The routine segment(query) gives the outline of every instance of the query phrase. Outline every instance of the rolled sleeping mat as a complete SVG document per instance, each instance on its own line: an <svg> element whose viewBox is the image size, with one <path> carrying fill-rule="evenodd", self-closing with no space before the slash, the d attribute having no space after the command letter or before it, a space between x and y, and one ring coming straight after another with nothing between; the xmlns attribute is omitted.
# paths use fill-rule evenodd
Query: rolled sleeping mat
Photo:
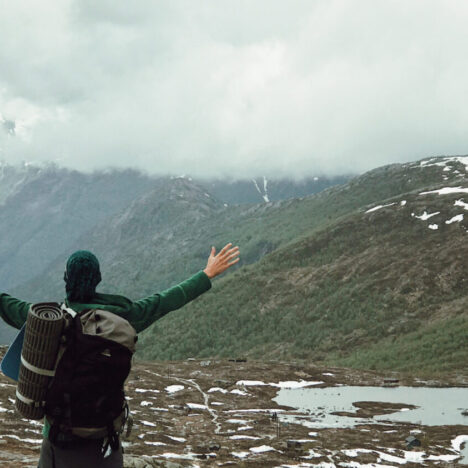
<svg viewBox="0 0 468 468"><path fill-rule="evenodd" d="M49 384L55 373L55 367L64 324L64 315L58 303L38 303L31 305L27 318L24 341L21 356L21 361L16 396L16 408L26 419L43 419L45 400Z"/></svg>

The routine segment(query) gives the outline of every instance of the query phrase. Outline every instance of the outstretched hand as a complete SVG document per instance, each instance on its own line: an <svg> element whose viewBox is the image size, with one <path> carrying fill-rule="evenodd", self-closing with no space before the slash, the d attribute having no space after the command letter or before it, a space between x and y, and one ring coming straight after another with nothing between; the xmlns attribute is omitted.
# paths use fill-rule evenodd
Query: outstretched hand
<svg viewBox="0 0 468 468"><path fill-rule="evenodd" d="M220 274L239 261L239 246L231 247L233 243L228 243L216 256L216 251L215 247L212 247L210 256L209 256L206 267L203 271L205 272L207 276L211 279Z"/></svg>

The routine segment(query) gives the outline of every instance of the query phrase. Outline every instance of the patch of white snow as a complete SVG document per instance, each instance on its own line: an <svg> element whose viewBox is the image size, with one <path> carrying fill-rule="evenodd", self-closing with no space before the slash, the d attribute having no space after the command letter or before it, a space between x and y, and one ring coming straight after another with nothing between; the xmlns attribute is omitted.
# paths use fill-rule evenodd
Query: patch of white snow
<svg viewBox="0 0 468 468"><path fill-rule="evenodd" d="M140 423L146 426L155 427L156 427L156 424L153 423L148 421L143 420L139 422L142 422Z"/></svg>
<svg viewBox="0 0 468 468"><path fill-rule="evenodd" d="M236 385L251 386L257 386L268 385L262 381L250 380L241 380L236 382Z"/></svg>
<svg viewBox="0 0 468 468"><path fill-rule="evenodd" d="M207 392L208 393L219 392L224 393L228 393L228 391L222 388L218 387L214 387L210 388Z"/></svg>
<svg viewBox="0 0 468 468"><path fill-rule="evenodd" d="M392 203L384 205L379 205L368 210L364 213L370 213L376 211L380 209L394 205L396 203Z"/></svg>
<svg viewBox="0 0 468 468"><path fill-rule="evenodd" d="M175 393L184 389L185 387L182 385L170 385L172 386L168 386L165 388L166 392L171 393Z"/></svg>
<svg viewBox="0 0 468 468"><path fill-rule="evenodd" d="M277 450L270 446L264 445L256 447L251 447L249 450L255 453L261 453L271 451L277 451Z"/></svg>
<svg viewBox="0 0 468 468"><path fill-rule="evenodd" d="M464 208L466 210L468 210L468 203L466 203L460 199L461 200L457 200L454 202L454 206L460 206Z"/></svg>
<svg viewBox="0 0 468 468"><path fill-rule="evenodd" d="M457 451L460 451L462 446L464 443L468 443L468 435L459 435L452 440L451 443L452 448Z"/></svg>
<svg viewBox="0 0 468 468"><path fill-rule="evenodd" d="M452 224L454 222L461 222L463 220L464 216L463 214L460 214L453 217L449 220L445 221L446 224Z"/></svg>
<svg viewBox="0 0 468 468"><path fill-rule="evenodd" d="M270 385L280 388L294 389L295 388L301 388L309 386L319 385L325 383L322 381L306 381L300 380L302 381L281 381L276 384L274 383L270 383Z"/></svg>
<svg viewBox="0 0 468 468"><path fill-rule="evenodd" d="M234 394L236 394L244 396L250 395L248 393L238 389L234 389L229 393Z"/></svg>
<svg viewBox="0 0 468 468"><path fill-rule="evenodd" d="M192 409L201 409L205 410L209 408L206 405L194 403L187 403L187 406Z"/></svg>
<svg viewBox="0 0 468 468"><path fill-rule="evenodd" d="M177 437L168 435L167 437L169 437L169 438L178 442L185 442L186 440L185 438L181 437Z"/></svg>
<svg viewBox="0 0 468 468"><path fill-rule="evenodd" d="M468 193L468 188L458 187L444 187L444 188L436 190L424 192L421 192L420 195L431 194L436 193L440 195L443 195L455 193Z"/></svg>
<svg viewBox="0 0 468 468"><path fill-rule="evenodd" d="M415 216L417 219L426 220L430 218L439 214L440 214L440 212L436 212L429 214L428 214L425 210L423 214L419 216Z"/></svg>
<svg viewBox="0 0 468 468"><path fill-rule="evenodd" d="M246 457L251 454L248 452L232 452L232 455L238 458L242 458L241 459Z"/></svg>

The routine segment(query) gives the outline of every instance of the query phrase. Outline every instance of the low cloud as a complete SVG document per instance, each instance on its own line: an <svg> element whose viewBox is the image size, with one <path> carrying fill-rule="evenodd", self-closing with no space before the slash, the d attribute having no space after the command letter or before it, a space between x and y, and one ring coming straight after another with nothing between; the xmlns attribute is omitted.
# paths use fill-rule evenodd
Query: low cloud
<svg viewBox="0 0 468 468"><path fill-rule="evenodd" d="M364 0L359 3L335 0L206 2L192 1L117 3L109 1L20 1L3 3L0 27L0 158L8 162L57 160L60 164L86 170L111 166L136 167L156 173L189 174L196 176L248 176L261 173L270 177L360 172L386 163L405 161L436 154L468 154L468 64L466 58L468 2L424 0L402 1Z"/></svg>

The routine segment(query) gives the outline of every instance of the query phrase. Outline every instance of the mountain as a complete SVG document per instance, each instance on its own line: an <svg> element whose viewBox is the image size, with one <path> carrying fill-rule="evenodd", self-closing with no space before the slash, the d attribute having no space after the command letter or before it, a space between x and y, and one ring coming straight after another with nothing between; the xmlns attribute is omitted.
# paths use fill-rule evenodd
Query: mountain
<svg viewBox="0 0 468 468"><path fill-rule="evenodd" d="M78 248L88 248L100 257L104 279L100 291L117 292L136 298L161 290L181 280L204 266L211 244L220 247L229 240L241 247L242 261L238 270L215 281L213 290L181 311L173 312L141 335L140 356L151 359L176 359L192 356L246 356L276 358L303 358L361 367L440 370L457 369L467 356L463 340L467 330L466 312L467 300L464 276L467 264L465 212L468 206L467 157L439 157L406 164L396 164L376 169L346 183L307 197L252 205L228 206L207 192L206 188L187 178L165 179L123 209L83 234L37 277L12 291L15 295L32 301L63 298L62 270L69 252ZM442 192L423 194L446 187Z"/></svg>
<svg viewBox="0 0 468 468"><path fill-rule="evenodd" d="M265 256L261 260L215 282L214 289L181 311L171 313L144 333L140 342L140 356L146 359L178 359L190 356L205 357L228 357L243 356L259 358L304 359L357 367L437 372L464 368L468 355L466 340L468 332L468 292L466 276L468 252L466 212L468 208L468 157L431 159L412 164L387 166L359 177L343 187L331 189L307 200L303 207L317 207L320 200L326 200L330 217L321 216L322 222L304 236ZM308 217L317 216L317 212L310 210ZM351 200L362 200L351 208ZM351 209L343 214L343 203ZM289 220L294 216L290 206Z"/></svg>
<svg viewBox="0 0 468 468"><path fill-rule="evenodd" d="M104 280L100 291L117 292L136 298L161 290L181 280L204 266L211 244L220 247L229 240L241 247L242 261L238 270L215 281L213 290L182 310L171 313L143 334L140 341L140 356L151 359L176 359L192 356L247 356L315 359L355 366L443 370L459 367L467 352L460 341L466 333L466 223L463 215L468 203L467 157L439 157L406 164L396 164L376 169L346 183L304 198L252 205L227 206L205 191L204 187L187 178L160 181L158 186L80 237L72 247L93 250L101 260ZM61 275L68 252L64 252L38 277L13 291L17 296L31 300L60 299L64 293ZM420 195L446 186L453 187L446 192Z"/></svg>
<svg viewBox="0 0 468 468"><path fill-rule="evenodd" d="M332 186L344 184L350 180L351 176L323 177L309 177L299 181L287 179L271 179L264 177L256 177L249 180L225 180L199 181L212 195L226 203L230 204L251 203L270 202L283 200L291 198L298 198L317 193Z"/></svg>
<svg viewBox="0 0 468 468"><path fill-rule="evenodd" d="M109 170L88 174L61 168L53 164L30 164L26 163L21 166L0 165L0 291L25 282L40 273L46 264L57 255L68 250L82 234L95 227L107 218L125 209L134 201L165 183L172 184L177 179L166 177L153 177L131 170ZM214 186L223 203L242 203L246 185L254 186L252 181L240 181L229 183L218 181L210 181L199 187ZM314 186L302 182L282 181L271 181L270 185L274 187L275 198L280 195L286 198L293 196L298 191L311 193L319 188L337 182L338 179L325 179ZM260 202L261 196L257 191L256 196Z"/></svg>
<svg viewBox="0 0 468 468"><path fill-rule="evenodd" d="M13 167L2 164L0 173L0 290L6 290L35 276L59 253L65 250L98 221L122 209L135 198L149 190L156 183L154 179L132 170L109 171L86 174L61 168L54 165Z"/></svg>
<svg viewBox="0 0 468 468"><path fill-rule="evenodd" d="M131 170L108 170L88 174L61 168L54 164L25 163L19 167L0 163L0 291L16 292L16 285L32 282L24 297L39 301L46 297L61 297L63 293L62 273L65 261L70 252L88 245L100 253L111 268L107 278L110 289L121 287L131 296L169 285L185 274L185 264L180 261L180 249L187 245L197 244L186 213L197 213L201 205L218 211L225 208L225 200L236 203L244 202L243 194L247 185L254 186L252 181L240 181L229 184L224 181L205 181L203 186L187 178L154 177ZM273 186L280 187L282 196L292 196L297 187L304 192L308 185L287 181L272 181ZM161 273L158 275L136 274L131 262L121 261L128 252L129 259L139 254L140 265ZM206 252L206 245L198 252L196 246L187 263L198 267ZM2 324L0 328L0 342L8 342L14 332ZM218 201L207 193L207 184L214 185L222 198ZM165 248L160 255L157 248L153 257L152 248L155 243ZM53 273L43 276L42 272L50 263ZM338 180L331 179L315 187L325 186ZM255 259L266 247L260 245L253 248L259 250ZM129 276L124 266L128 264L131 271ZM208 228L203 235L208 239L210 232ZM140 222L140 216L151 218ZM179 200L181 192L187 199ZM151 247L144 254L146 244ZM197 224L198 218L190 221ZM21 298L24 288L20 287ZM109 233L109 225L114 230Z"/></svg>

